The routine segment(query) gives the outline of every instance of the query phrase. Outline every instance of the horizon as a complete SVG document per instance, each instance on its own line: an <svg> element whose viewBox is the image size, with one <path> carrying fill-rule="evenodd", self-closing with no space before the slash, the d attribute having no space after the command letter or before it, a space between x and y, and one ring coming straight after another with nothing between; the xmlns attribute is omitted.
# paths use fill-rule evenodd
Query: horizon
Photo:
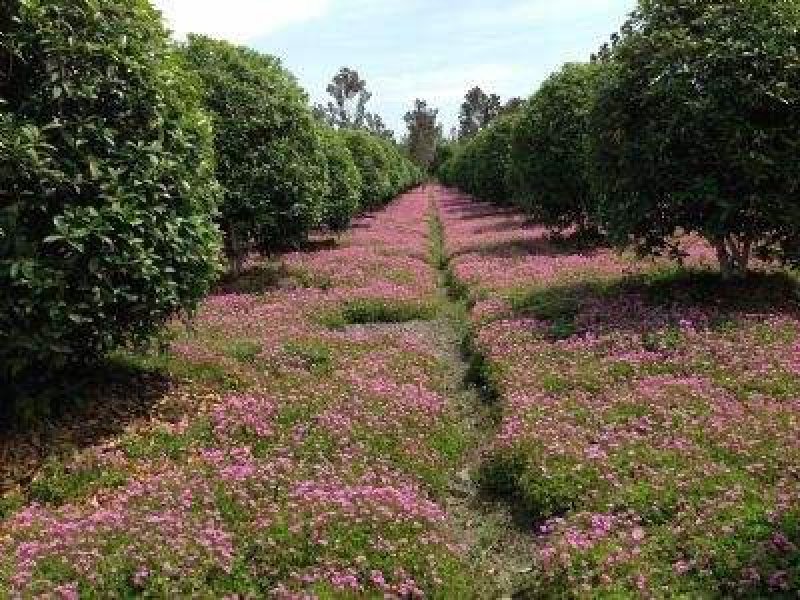
<svg viewBox="0 0 800 600"><path fill-rule="evenodd" d="M327 104L326 86L342 66L358 70L373 95L367 109L380 115L399 140L405 133L404 114L419 97L437 109L445 134L458 124L458 112L466 91L475 86L499 95L505 101L512 97L528 98L550 74L568 62L584 61L618 29L635 5L635 0L564 0L555 5L548 0L502 0L487 7L487 2L475 0L457 4L448 0L431 7L419 0L392 3L363 0L302 0L289 4L268 0L230 0L223 5L205 0L153 0L178 39L189 33L198 33L240 44L279 58L307 92L311 104ZM431 57L420 65L419 55Z"/></svg>

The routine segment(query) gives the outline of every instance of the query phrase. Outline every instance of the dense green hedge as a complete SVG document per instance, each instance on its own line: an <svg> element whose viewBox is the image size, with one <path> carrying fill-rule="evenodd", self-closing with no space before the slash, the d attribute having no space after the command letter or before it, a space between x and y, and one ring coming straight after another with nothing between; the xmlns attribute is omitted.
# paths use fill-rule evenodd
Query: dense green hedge
<svg viewBox="0 0 800 600"><path fill-rule="evenodd" d="M539 90L522 108L512 137L512 156L509 176L513 196L517 204L544 224L564 228L577 224L584 228L588 227L594 206L590 180L590 120L597 84L605 68L599 63L587 64L570 63L546 80Z"/></svg>
<svg viewBox="0 0 800 600"><path fill-rule="evenodd" d="M671 236L680 231L693 231L707 238L717 249L723 271L731 274L745 271L752 250L777 251L785 258L797 260L800 234L800 86L800 2L677 0L669 2L642 2L610 53L612 70L601 86L593 117L594 139L594 181L599 194L599 220L618 243L633 241L642 252L668 251Z"/></svg>
<svg viewBox="0 0 800 600"><path fill-rule="evenodd" d="M236 269L249 250L269 250L300 245L315 226L342 230L358 212L380 206L421 179L422 175L395 143L363 131L335 131L316 124L305 94L276 58L200 35L177 48L148 0L9 0L0 5L0 341L0 386L16 386L10 395L0 388L0 413L4 399L66 367L92 363L118 346L146 340L175 312L192 310L218 277L224 229L227 254Z"/></svg>
<svg viewBox="0 0 800 600"><path fill-rule="evenodd" d="M361 207L366 210L377 207L384 203L392 192L391 182L388 171L388 160L381 142L378 138L363 130L342 130L342 135L351 153L362 178L361 199Z"/></svg>
<svg viewBox="0 0 800 600"><path fill-rule="evenodd" d="M459 144L439 169L439 179L485 199L504 204L509 199L548 225L566 227L574 224L599 228L620 246L632 246L644 254L675 253L674 237L690 231L704 236L716 249L723 274L744 274L751 256L757 253L800 265L800 108L800 11L799 1L640 0L638 8L614 39L587 65L568 65L545 82L514 120L494 124ZM512 130L511 166L506 153L507 131Z"/></svg>
<svg viewBox="0 0 800 600"><path fill-rule="evenodd" d="M160 18L146 0L29 0L3 4L0 35L0 310L0 381L20 380L35 370L56 370L71 364L90 362L116 346L146 337L176 310L192 308L207 291L217 269L218 232L212 221L216 199L209 123L201 111L195 81L185 73L171 49Z"/></svg>
<svg viewBox="0 0 800 600"><path fill-rule="evenodd" d="M246 48L201 36L191 35L184 49L187 62L197 73L204 83L206 105L213 118L218 178L223 188L221 215L228 256L235 262L252 246L267 250L294 245L304 240L309 230L322 222L325 191L325 161L315 123L305 94L277 59Z"/></svg>
<svg viewBox="0 0 800 600"><path fill-rule="evenodd" d="M370 210L380 207L408 188L421 182L423 177L421 170L412 163L411 159L402 152L396 144L362 130L349 129L340 131L351 153L362 178L361 198L363 210Z"/></svg>
<svg viewBox="0 0 800 600"><path fill-rule="evenodd" d="M323 223L333 231L342 231L348 227L353 217L359 212L361 205L362 178L357 166L341 132L332 129L321 125L318 132L321 138L327 176L327 193L323 205Z"/></svg>
<svg viewBox="0 0 800 600"><path fill-rule="evenodd" d="M517 114L498 117L488 126L453 148L451 156L441 166L439 176L446 184L457 186L471 194L499 204L507 204L511 202L511 195L509 185L509 169L511 161L511 147L512 135L516 126Z"/></svg>

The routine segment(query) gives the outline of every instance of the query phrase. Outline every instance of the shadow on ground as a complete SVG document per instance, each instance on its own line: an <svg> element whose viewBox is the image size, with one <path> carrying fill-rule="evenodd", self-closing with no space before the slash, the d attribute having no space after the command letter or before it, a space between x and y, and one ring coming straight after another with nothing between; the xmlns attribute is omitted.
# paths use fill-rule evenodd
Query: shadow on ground
<svg viewBox="0 0 800 600"><path fill-rule="evenodd" d="M610 281L587 282L521 291L512 298L512 306L517 315L533 316L545 320L586 320L603 329L639 331L651 327L654 322L663 321L664 326L685 316L704 315L719 324L743 314L800 316L800 287L797 280L787 273L752 273L746 278L724 279L714 271L670 269L666 271L642 275L634 275Z"/></svg>
<svg viewBox="0 0 800 600"><path fill-rule="evenodd" d="M108 361L89 371L75 372L47 382L46 391L35 391L30 384L23 390L20 385L13 389L7 386L0 390L0 495L13 490L25 489L41 466L50 460L72 452L99 445L123 432L135 421L148 418L155 413L172 385L167 377L157 372L141 370L115 361Z"/></svg>

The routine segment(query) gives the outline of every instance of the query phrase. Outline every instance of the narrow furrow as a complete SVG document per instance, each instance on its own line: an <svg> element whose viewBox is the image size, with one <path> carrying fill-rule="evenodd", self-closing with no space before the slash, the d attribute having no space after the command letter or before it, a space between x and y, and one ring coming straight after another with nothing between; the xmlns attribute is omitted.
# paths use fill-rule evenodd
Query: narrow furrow
<svg viewBox="0 0 800 600"><path fill-rule="evenodd" d="M475 343L475 329L470 314L472 302L468 289L453 272L439 200L440 188L434 185L429 191L431 203L430 214L431 260L438 272L442 301L441 316L444 341L450 344L454 389L453 399L463 412L462 420L464 429L469 432L471 447L464 455L462 464L451 486L447 506L448 512L467 544L470 562L481 580L479 598L515 598L533 565L531 528L514 513L513 507L483 493L479 484L485 447L494 439L499 423L499 391L491 378L485 358Z"/></svg>

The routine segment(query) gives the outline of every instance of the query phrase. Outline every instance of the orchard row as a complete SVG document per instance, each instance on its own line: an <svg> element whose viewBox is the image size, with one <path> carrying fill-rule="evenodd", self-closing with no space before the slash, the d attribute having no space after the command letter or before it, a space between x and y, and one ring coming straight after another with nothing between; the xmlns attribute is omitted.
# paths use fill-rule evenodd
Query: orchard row
<svg viewBox="0 0 800 600"><path fill-rule="evenodd" d="M800 2L720 2L681 0L643 2L612 40L585 64L568 64L551 76L521 109L495 119L490 126L440 154L440 178L488 201L513 203L547 225L603 232L620 246L632 246L643 254L679 254L676 238L689 232L701 235L714 247L724 275L745 274L753 256L797 264L800 223L798 151L800 142Z"/></svg>
<svg viewBox="0 0 800 600"><path fill-rule="evenodd" d="M234 272L250 250L270 251L300 245L314 227L342 230L358 212L378 207L420 180L422 174L394 143L360 130L335 130L314 119L305 93L275 57L196 35L179 45L171 42L160 15L147 0L33 0L4 3L0 11L0 289L0 383L30 379L31 374L91 361L119 345L145 340L175 311L191 311L221 273L222 248Z"/></svg>

